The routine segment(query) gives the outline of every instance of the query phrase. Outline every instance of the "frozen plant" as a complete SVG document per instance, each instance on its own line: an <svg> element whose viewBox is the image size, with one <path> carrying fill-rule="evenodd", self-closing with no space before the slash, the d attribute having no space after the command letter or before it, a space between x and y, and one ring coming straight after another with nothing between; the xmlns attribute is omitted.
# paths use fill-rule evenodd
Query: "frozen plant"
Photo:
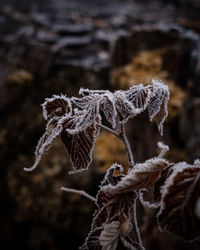
<svg viewBox="0 0 200 250"><path fill-rule="evenodd" d="M126 135L125 124L129 119L147 110L151 121L155 119L160 133L163 134L163 124L168 114L167 108L169 97L169 91L167 86L160 81L153 79L152 84L145 86L142 84L132 86L129 90L124 91L120 90L113 93L107 90L91 90L81 88L79 92L81 98L73 97L69 98L64 95L59 96L55 95L51 98L47 98L42 105L44 117L47 121L45 132L38 142L35 153L35 164L30 168L25 168L26 171L31 171L35 169L39 163L43 154L47 152L55 139L59 136L64 144L72 164L73 170L68 174L75 174L87 169L91 163L94 146L101 129L105 129L117 137L122 140L127 151L129 167L127 173L124 169L123 166L115 163L108 169L101 184L96 199L85 192L63 187L62 190L69 192L73 192L83 195L96 203L97 209L95 212L90 231L83 246L79 249L86 250L144 249L137 224L136 205L138 198L144 206L147 206L157 210L157 217L160 229L171 231L189 240L193 240L200 237L200 216L199 205L200 196L198 191L200 187L200 161L196 160L192 166L184 162L176 164L170 163L162 157L170 149L161 142L157 145L161 149L161 153L156 157L147 160L143 163L135 163L131 149ZM150 187L154 187L154 201L145 201L143 197L144 191L148 191ZM110 126L105 126L102 122L102 114L107 121ZM118 170L119 174L113 174Z"/></svg>

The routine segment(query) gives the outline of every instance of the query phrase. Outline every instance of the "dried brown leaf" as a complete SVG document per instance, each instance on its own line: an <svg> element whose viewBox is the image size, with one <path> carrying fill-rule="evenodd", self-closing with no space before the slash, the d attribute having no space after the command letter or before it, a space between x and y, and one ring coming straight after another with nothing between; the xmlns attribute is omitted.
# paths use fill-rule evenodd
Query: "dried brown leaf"
<svg viewBox="0 0 200 250"><path fill-rule="evenodd" d="M151 186L157 181L160 176L161 171L166 167L167 167L169 163L165 159L161 158L153 158L143 163L136 164L133 168L126 176L122 177L120 181L115 185L110 184L102 188L107 195L112 194L119 194L129 192L136 190L143 189L147 188Z"/></svg>
<svg viewBox="0 0 200 250"><path fill-rule="evenodd" d="M168 86L163 84L162 82L155 79L153 79L152 82L153 87L155 92L151 99L149 103L148 108L149 117L151 121L154 119L155 119L157 125L160 133L162 136L163 132L163 124L165 120L168 115L168 109L167 107L169 99L170 94L169 91Z"/></svg>
<svg viewBox="0 0 200 250"><path fill-rule="evenodd" d="M195 161L194 165L190 165L185 162L182 162L174 165L170 171L169 175L161 189L161 200L160 209L158 213L158 221L161 229L170 231L182 237L186 240L193 240L200 237L200 219L198 216L198 203L200 195L200 161Z"/></svg>
<svg viewBox="0 0 200 250"><path fill-rule="evenodd" d="M114 98L116 107L120 120L121 123L125 123L129 120L128 119L132 117L134 113L134 108L132 104L127 99L124 91L116 91L114 94Z"/></svg>
<svg viewBox="0 0 200 250"><path fill-rule="evenodd" d="M112 250L117 249L119 243L121 249L133 249L130 243L128 236L132 228L133 203L136 196L135 192L129 192L124 194L120 194L116 195L114 194L107 197L106 192L104 192L103 187L112 183L114 185L118 183L123 175L119 175L119 177L113 176L113 172L117 169L122 171L123 170L121 166L117 164L113 164L107 173L102 183L99 191L97 197L97 203L98 209L95 213L90 233L89 233L84 245L82 246L82 250L104 249L108 249Z"/></svg>
<svg viewBox="0 0 200 250"><path fill-rule="evenodd" d="M84 170L87 170L92 160L92 154L96 139L99 132L99 128L97 127L96 123L94 123L85 128L85 130L80 131L73 134L68 133L67 129L72 130L73 130L76 124L72 122L73 118L68 118L70 119L66 120L63 126L64 128L61 134L61 136L63 143L64 143L67 150L68 155L72 163L73 167L73 171L69 172L71 173L75 173L80 172Z"/></svg>
<svg viewBox="0 0 200 250"><path fill-rule="evenodd" d="M57 116L60 117L66 114L71 114L72 110L71 103L70 99L63 95L60 96L56 95L55 95L51 98L46 98L44 103L42 105L43 111L43 115L45 119L47 119L53 116Z"/></svg>
<svg viewBox="0 0 200 250"><path fill-rule="evenodd" d="M150 99L154 93L153 92L153 85L143 86L143 84L139 84L139 85L132 86L129 90L125 91L126 97L128 100L129 101L133 104L134 108L138 110L137 112L139 113L144 111L147 107L149 103Z"/></svg>

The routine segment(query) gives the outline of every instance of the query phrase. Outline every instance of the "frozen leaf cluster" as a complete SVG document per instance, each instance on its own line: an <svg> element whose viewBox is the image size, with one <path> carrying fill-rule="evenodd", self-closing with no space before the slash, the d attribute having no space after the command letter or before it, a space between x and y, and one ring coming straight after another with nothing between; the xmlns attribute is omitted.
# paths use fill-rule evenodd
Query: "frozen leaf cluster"
<svg viewBox="0 0 200 250"><path fill-rule="evenodd" d="M84 244L81 248L82 250L91 249L106 249L110 250L115 249L135 249L139 244L131 233L133 227L135 226L133 220L134 207L133 205L137 196L136 190L148 188L154 184L159 177L162 170L168 166L168 161L161 158L153 158L143 163L136 164L126 175L122 174L123 170L122 166L116 163L111 166L107 172L101 184L97 197L97 202L98 210L95 212L91 230ZM116 169L122 173L115 177L113 174Z"/></svg>
<svg viewBox="0 0 200 250"><path fill-rule="evenodd" d="M121 90L113 92L106 90L91 90L81 88L79 92L80 97L68 97L64 95L55 95L51 98L47 98L42 105L44 119L47 120L46 129L39 141L35 151L35 164L30 168L24 168L28 171L32 171L39 163L42 157L49 149L57 137L60 137L65 147L72 164L73 171L69 173L77 173L87 169L91 165L93 149L101 128L105 128L122 140L127 151L130 167L126 174L122 166L116 163L109 168L100 186L96 199L83 191L66 188L61 189L69 192L74 192L83 195L91 200L96 202L97 207L89 233L84 244L81 248L83 250L112 250L116 249L125 250L144 249L142 245L137 226L136 211L136 201L139 195L140 200L143 205L148 206L157 210L157 219L160 229L169 231L190 241L200 239L200 160L196 160L192 165L185 162L175 163L170 163L162 157L169 149L169 147L160 142L157 146L162 150L159 155L142 163L135 164L129 144L125 134L124 123L146 110L150 120L155 120L161 134L163 134L163 124L168 114L167 106L169 98L169 91L167 86L160 81L153 79L152 84L145 86L143 84L135 85L124 91ZM153 187L153 202L145 201L143 197L143 192L148 191L150 187ZM109 124L109 128L102 124L103 119Z"/></svg>
<svg viewBox="0 0 200 250"><path fill-rule="evenodd" d="M163 231L168 231L173 233L189 241L195 240L200 238L200 216L199 218L200 210L199 202L200 198L200 161L196 160L193 165L189 164L185 162L180 162L176 164L170 164L162 171L161 176L154 184L154 203L150 203L150 208L151 207L157 208L157 218L160 230ZM149 203L143 203L148 205Z"/></svg>
<svg viewBox="0 0 200 250"><path fill-rule="evenodd" d="M143 86L143 84L132 86L129 90L125 91L116 91L114 94L116 106L122 123L125 123L129 118L133 117L147 109L148 111L149 117L152 122L153 118L154 118L161 134L163 134L163 124L168 114L168 110L167 107L170 94L167 86L160 81L153 79L151 85Z"/></svg>
<svg viewBox="0 0 200 250"><path fill-rule="evenodd" d="M47 120L46 131L39 141L35 153L35 164L30 168L24 168L28 171L32 171L39 163L43 154L47 152L56 138L60 136L66 148L67 153L72 163L73 171L70 173L76 173L87 169L91 163L93 150L102 122L102 114L112 128L116 130L118 123L124 124L129 118L133 117L147 109L151 120L155 118L160 132L162 135L163 127L163 123L167 115L167 105L169 97L169 92L168 87L161 82L154 79L150 85L144 86L141 84L133 86L128 91L116 91L113 93L107 90L91 90L81 88L79 92L81 97L73 97L69 98L64 95L55 95L51 98L47 98L42 105L44 119Z"/></svg>

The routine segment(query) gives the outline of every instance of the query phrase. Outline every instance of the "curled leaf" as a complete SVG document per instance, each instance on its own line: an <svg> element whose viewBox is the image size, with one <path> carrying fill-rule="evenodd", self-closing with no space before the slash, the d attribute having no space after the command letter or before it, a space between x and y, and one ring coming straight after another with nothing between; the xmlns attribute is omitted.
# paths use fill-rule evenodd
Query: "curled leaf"
<svg viewBox="0 0 200 250"><path fill-rule="evenodd" d="M149 160L148 160L143 163L139 163L134 166L126 176L122 177L120 181L115 185L110 184L106 186L102 187L102 188L106 194L118 194L122 193L129 192L136 190L147 188L153 185L155 182L160 176L161 171L166 167L168 166L168 161L162 158L153 158Z"/></svg>
<svg viewBox="0 0 200 250"><path fill-rule="evenodd" d="M131 192L120 194L107 196L106 192L104 192L104 186L110 185L111 183L114 185L118 183L123 175L117 176L112 176L115 169L122 171L123 169L119 164L113 164L109 170L108 170L99 190L97 197L97 203L98 209L95 213L90 233L88 235L84 244L81 249L83 250L104 249L123 249L121 250L130 249L134 249L130 243L131 242L129 234L132 228L133 203L136 196L135 192Z"/></svg>
<svg viewBox="0 0 200 250"><path fill-rule="evenodd" d="M199 162L195 162L194 165L190 165L185 162L181 162L168 169L167 173L165 173L166 179L163 185L160 190L161 195L160 198L160 209L157 215L159 224L161 230L167 230L172 232L182 237L186 240L192 240L200 238L200 219L198 216L198 203L200 195L200 166Z"/></svg>
<svg viewBox="0 0 200 250"><path fill-rule="evenodd" d="M63 95L59 96L54 94L52 98L46 98L44 103L42 105L44 119L48 120L47 119L53 116L57 116L60 117L66 114L71 114L72 110L71 103L70 99Z"/></svg>
<svg viewBox="0 0 200 250"><path fill-rule="evenodd" d="M169 91L168 86L162 83L162 82L155 79L154 80L153 78L152 83L154 90L155 93L150 100L148 107L148 109L149 117L151 121L154 119L155 119L157 125L161 135L163 134L163 124L165 120L168 115L168 109L167 107L169 99L170 94Z"/></svg>
<svg viewBox="0 0 200 250"><path fill-rule="evenodd" d="M120 244L121 249L130 249L125 247L128 245L129 234L132 228L132 222L131 218L133 211L133 201L135 197L135 193L134 192L123 195L113 196L103 207L99 207L95 214L91 228L91 230L86 239L85 244L80 248L86 250L101 249L117 249L118 244ZM98 201L97 204L98 206Z"/></svg>
<svg viewBox="0 0 200 250"><path fill-rule="evenodd" d="M63 118L59 120L56 118L52 118L48 123L46 127L46 130L42 137L40 139L36 148L35 153L35 161L34 165L30 168L24 168L25 171L33 171L38 165L41 159L43 154L47 152L51 146L53 142L61 133L63 129L63 124L66 118L65 116L64 118Z"/></svg>

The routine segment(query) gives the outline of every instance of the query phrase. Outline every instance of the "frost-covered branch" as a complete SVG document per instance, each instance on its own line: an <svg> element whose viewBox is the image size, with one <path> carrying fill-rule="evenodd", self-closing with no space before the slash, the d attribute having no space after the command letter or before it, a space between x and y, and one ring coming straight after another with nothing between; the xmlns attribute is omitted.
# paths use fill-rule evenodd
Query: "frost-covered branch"
<svg viewBox="0 0 200 250"><path fill-rule="evenodd" d="M133 202L133 224L132 222L133 226L133 230L136 242L140 243L138 245L138 249L143 250L145 249L142 244L142 242L138 226L137 219L137 197L136 197Z"/></svg>
<svg viewBox="0 0 200 250"><path fill-rule="evenodd" d="M98 123L97 122L97 126L101 127L102 128L111 133L117 137L120 138L119 133L112 129L102 124Z"/></svg>
<svg viewBox="0 0 200 250"><path fill-rule="evenodd" d="M158 158L163 158L163 157L168 150L169 152L169 146L166 145L162 142L158 142L157 145L159 148L160 150L161 148L161 151L159 155L158 154Z"/></svg>
<svg viewBox="0 0 200 250"><path fill-rule="evenodd" d="M127 151L128 157L128 159L130 167L133 167L134 165L134 160L132 152L130 146L129 142L126 136L125 127L125 125L123 124L121 124L121 139L123 142Z"/></svg>
<svg viewBox="0 0 200 250"><path fill-rule="evenodd" d="M32 171L39 163L42 157L50 148L57 137L60 137L66 149L68 156L71 161L73 170L69 172L75 174L88 169L92 161L92 156L96 140L100 132L101 128L104 129L118 138L122 141L127 152L128 157L129 169L125 175L122 166L116 163L109 168L102 182L96 199L84 191L75 189L62 187L61 190L81 195L93 201L97 206L90 232L87 237L85 243L81 248L82 250L103 249L110 249L114 250L123 247L123 249L140 250L145 249L143 248L137 221L136 209L137 195L139 192L141 201L145 202L142 196L141 189L147 189L159 181L163 170L167 169L169 164L162 156L170 149L162 143L158 143L158 147L162 150L159 156L148 160L143 163L135 164L133 154L125 130L125 125L128 120L147 110L150 120L154 119L161 134L163 133L163 124L168 114L167 107L169 96L169 91L167 86L160 81L153 79L151 84L145 86L142 84L134 85L127 90L120 90L112 92L108 90L91 90L81 88L79 92L80 97L68 97L64 95L55 95L51 98L47 98L42 105L44 119L48 121L44 134L39 141L35 153L35 162L32 168L25 168L26 171ZM105 126L102 122L104 118L109 125ZM117 169L118 175L113 172Z"/></svg>
<svg viewBox="0 0 200 250"><path fill-rule="evenodd" d="M61 190L66 192L78 194L85 197L94 202L96 202L96 199L92 196L88 194L88 193L83 190L78 190L70 188L62 187L61 186Z"/></svg>

